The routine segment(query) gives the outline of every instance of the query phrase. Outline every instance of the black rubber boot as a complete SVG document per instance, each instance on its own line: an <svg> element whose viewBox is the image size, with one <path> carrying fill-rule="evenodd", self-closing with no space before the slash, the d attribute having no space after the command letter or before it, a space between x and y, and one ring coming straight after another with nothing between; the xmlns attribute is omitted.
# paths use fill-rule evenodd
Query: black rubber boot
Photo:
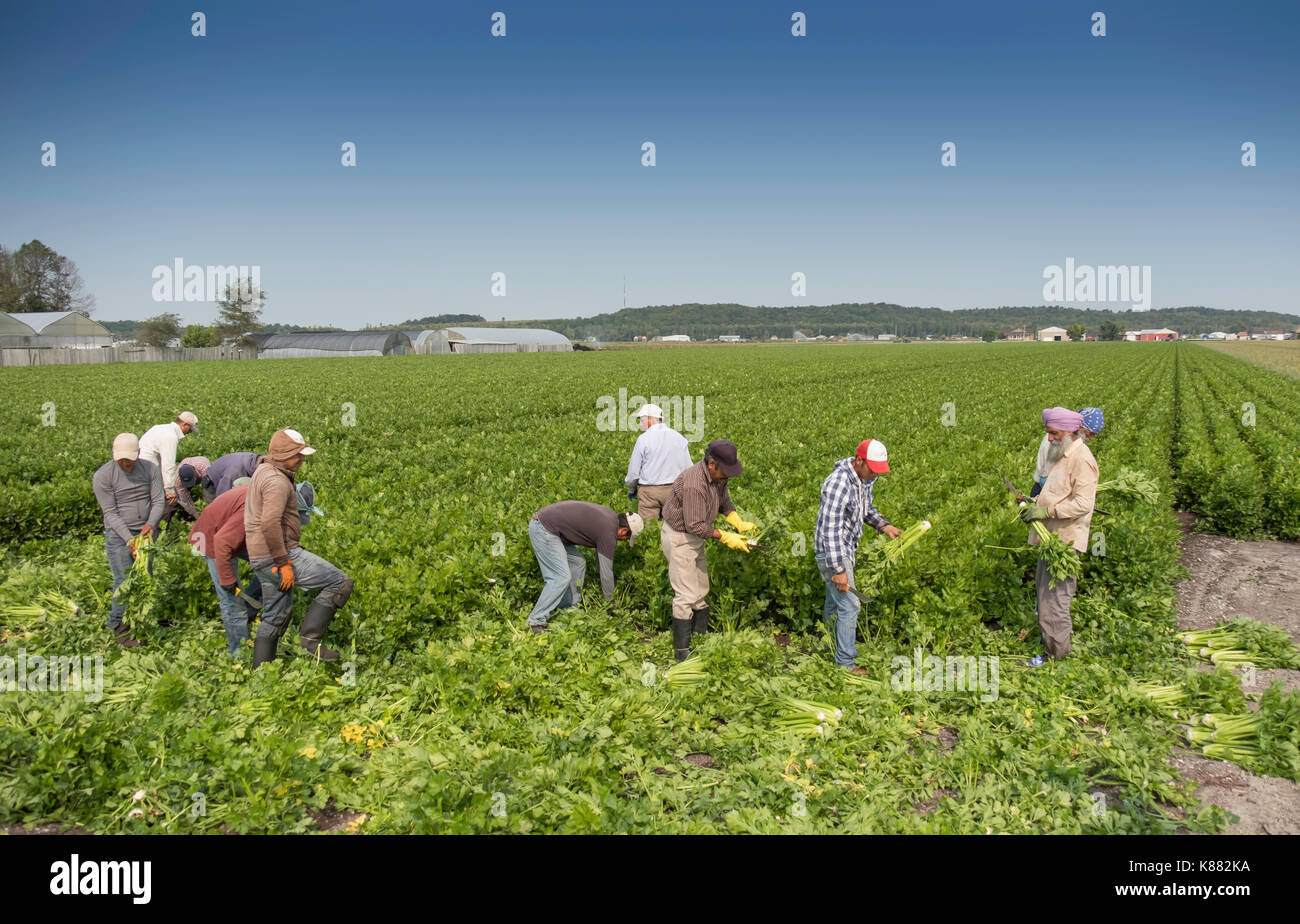
<svg viewBox="0 0 1300 924"><path fill-rule="evenodd" d="M303 648L323 661L337 661L341 658L338 652L321 644L321 640L335 612L335 608L331 601L321 599L319 594L303 618L300 630L300 643Z"/></svg>
<svg viewBox="0 0 1300 924"><path fill-rule="evenodd" d="M253 667L255 668L264 663L275 660L278 644L278 637L265 637L258 635L254 641Z"/></svg>
<svg viewBox="0 0 1300 924"><path fill-rule="evenodd" d="M672 621L673 644L675 659L680 662L690 657L690 642L692 631L692 619L674 619Z"/></svg>
<svg viewBox="0 0 1300 924"><path fill-rule="evenodd" d="M693 611L692 624L692 630L694 634L700 634L707 633L711 631L709 627L710 619L710 610L707 605L700 609Z"/></svg>

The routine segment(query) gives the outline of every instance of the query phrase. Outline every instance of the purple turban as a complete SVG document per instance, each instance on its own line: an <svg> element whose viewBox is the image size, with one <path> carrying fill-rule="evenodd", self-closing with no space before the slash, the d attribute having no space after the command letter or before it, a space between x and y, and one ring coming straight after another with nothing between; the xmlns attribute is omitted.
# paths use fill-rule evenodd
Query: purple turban
<svg viewBox="0 0 1300 924"><path fill-rule="evenodd" d="M1042 419L1045 426L1050 429L1064 431L1070 433L1077 431L1083 424L1082 414L1059 406L1042 411Z"/></svg>

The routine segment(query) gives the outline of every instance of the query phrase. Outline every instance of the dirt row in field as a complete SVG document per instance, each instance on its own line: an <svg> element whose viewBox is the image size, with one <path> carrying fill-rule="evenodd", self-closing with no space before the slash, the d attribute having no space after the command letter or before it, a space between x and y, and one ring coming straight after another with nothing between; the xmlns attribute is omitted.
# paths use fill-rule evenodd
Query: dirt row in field
<svg viewBox="0 0 1300 924"><path fill-rule="evenodd" d="M1192 576L1177 585L1180 629L1201 629L1238 616L1245 616L1282 627L1300 645L1300 544L1276 541L1249 542L1188 531L1182 542L1182 559ZM1184 777L1199 784L1196 793L1203 802L1217 805L1240 817L1224 834L1300 834L1300 784L1285 779L1257 776L1233 763L1209 759L1194 750L1176 749L1171 762ZM1255 691L1261 692L1276 680L1282 682L1287 690L1300 689L1300 670L1257 670ZM1184 516L1184 527L1190 531L1194 519Z"/></svg>

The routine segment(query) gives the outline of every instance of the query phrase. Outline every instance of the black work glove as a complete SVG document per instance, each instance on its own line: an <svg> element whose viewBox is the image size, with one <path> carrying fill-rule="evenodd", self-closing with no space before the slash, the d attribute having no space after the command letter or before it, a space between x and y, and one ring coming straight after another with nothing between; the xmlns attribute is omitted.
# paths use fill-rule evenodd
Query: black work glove
<svg viewBox="0 0 1300 924"><path fill-rule="evenodd" d="M628 500L637 500L639 485L634 484L628 491Z"/></svg>
<svg viewBox="0 0 1300 924"><path fill-rule="evenodd" d="M237 588L237 583L232 583L228 585L223 584L221 586L224 591L232 594L236 592Z"/></svg>
<svg viewBox="0 0 1300 924"><path fill-rule="evenodd" d="M1036 481L1034 485L1031 489L1029 496L1031 499L1036 498L1041 491L1044 484L1037 482Z"/></svg>

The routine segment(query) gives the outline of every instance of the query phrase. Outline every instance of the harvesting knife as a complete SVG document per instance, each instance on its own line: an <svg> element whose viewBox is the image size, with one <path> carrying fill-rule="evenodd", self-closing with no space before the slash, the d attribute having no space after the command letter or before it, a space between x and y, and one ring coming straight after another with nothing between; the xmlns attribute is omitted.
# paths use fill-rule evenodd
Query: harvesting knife
<svg viewBox="0 0 1300 924"><path fill-rule="evenodd" d="M1008 489L1016 496L1017 501L1024 505L1028 505L1028 499L1016 489L1010 479L1002 477ZM1100 509L1094 508L1094 514L1107 516L1112 515L1108 512Z"/></svg>

